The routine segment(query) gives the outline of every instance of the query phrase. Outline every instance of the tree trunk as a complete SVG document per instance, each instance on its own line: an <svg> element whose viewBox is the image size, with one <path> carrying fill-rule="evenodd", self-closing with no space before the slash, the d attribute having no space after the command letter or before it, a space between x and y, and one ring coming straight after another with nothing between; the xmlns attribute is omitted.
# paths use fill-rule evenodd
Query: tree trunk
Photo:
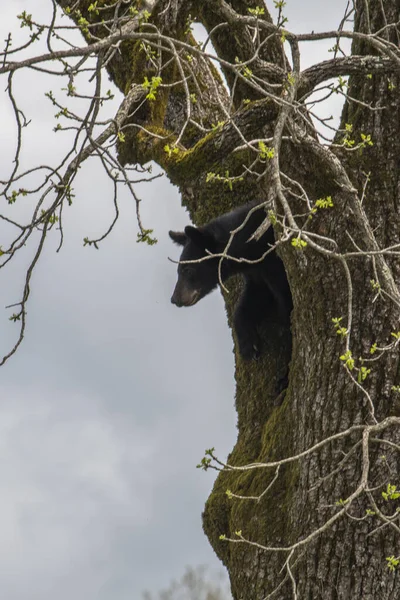
<svg viewBox="0 0 400 600"><path fill-rule="evenodd" d="M289 103L305 94L315 71L293 84L281 41L282 31L268 30L271 20L266 10L260 17L266 27L259 30L259 54L251 64L252 76L265 83L262 90L239 76L229 65L248 60L255 51L248 9L265 8L261 0L216 1L163 0L143 3L153 9L150 21L162 34L182 42L196 73L196 80L188 78L189 94L196 94L193 116L211 131L203 132L189 122L180 136L187 116L185 83L162 89L156 102L147 101L128 122L133 125L119 149L121 163L145 163L152 158L165 169L172 182L178 185L195 224L201 224L250 199L267 200L273 190L279 235L286 227L272 163L262 178L243 174L243 165L251 165L252 154L242 141L274 136L285 111L293 111L283 123L285 134L274 156L280 171L302 185L312 202L331 195L334 206L296 220L310 232L309 244L302 249L288 242L278 249L286 267L294 301L290 332L280 328L271 314L263 335L265 350L261 360L248 363L236 356L238 439L228 461L233 467L277 461L300 454L326 438L351 430L300 458L275 467L221 471L204 511L204 529L213 547L229 571L234 599L274 598L387 600L400 597L400 577L388 568L387 557L400 555L398 520L386 517L396 510L396 498L385 500L381 492L398 482L399 450L381 440L400 444L399 421L384 421L400 414L399 394L391 388L400 384L398 347L392 334L399 330L399 306L391 298L400 279L400 267L397 255L373 255L375 241L383 249L397 244L400 238L400 83L397 27L388 27L379 35L393 55L384 53L365 37L400 19L397 0L355 1L355 31L366 35L353 39L353 62L331 61L331 74L351 74L340 129L351 123L351 136L357 143L369 134L373 143L354 150L342 143L346 134L337 133L337 148L321 146L301 103L294 109ZM155 74L139 40L129 39L107 65L112 78L124 92ZM212 63L198 52L186 25L190 14L205 25L221 61L227 88ZM229 321L241 284L232 281L226 300ZM174 62L163 71L163 85L182 79ZM81 2L81 11L90 21L97 17L87 10L90 3ZM305 205L288 192L293 212ZM150 38L154 28L144 24L138 30ZM164 49L160 51L161 64L166 64L171 55ZM217 184L207 173L218 174L226 182ZM287 390L280 390L290 364ZM58 0L62 7L72 6L75 0ZM370 354L374 344L387 350ZM362 367L372 369L364 381ZM359 361L380 355L373 363ZM241 175L231 186L226 180ZM177 144L175 153L164 149Z"/></svg>

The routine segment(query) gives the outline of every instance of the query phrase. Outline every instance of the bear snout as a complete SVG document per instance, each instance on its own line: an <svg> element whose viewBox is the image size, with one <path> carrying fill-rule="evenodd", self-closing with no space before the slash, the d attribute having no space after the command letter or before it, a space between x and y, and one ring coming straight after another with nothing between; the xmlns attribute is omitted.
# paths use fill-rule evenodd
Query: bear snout
<svg viewBox="0 0 400 600"><path fill-rule="evenodd" d="M191 306L195 304L200 298L201 293L197 290L193 290L177 285L171 298L171 303L175 304L178 307L187 306Z"/></svg>
<svg viewBox="0 0 400 600"><path fill-rule="evenodd" d="M181 307L183 305L181 301L176 297L175 298L175 294L173 294L171 298L171 303L179 307Z"/></svg>

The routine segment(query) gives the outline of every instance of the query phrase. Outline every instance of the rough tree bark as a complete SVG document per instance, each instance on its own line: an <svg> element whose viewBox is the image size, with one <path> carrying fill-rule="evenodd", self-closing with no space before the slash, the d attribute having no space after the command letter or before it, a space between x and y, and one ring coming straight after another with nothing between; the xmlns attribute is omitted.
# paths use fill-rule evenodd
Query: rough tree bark
<svg viewBox="0 0 400 600"><path fill-rule="evenodd" d="M229 571L234 599L254 600L270 598L387 600L400 597L400 577L388 569L386 557L400 555L398 518L391 519L382 495L388 484L396 484L399 470L399 450L377 439L400 443L399 422L389 427L385 419L400 414L399 395L392 388L400 383L398 347L391 334L400 328L396 286L400 279L400 266L397 254L371 254L397 244L400 236L400 59L397 23L400 15L399 0L355 0L352 56L319 64L302 73L297 71L297 39L274 25L262 0L151 0L129 4L150 14L143 23L135 13L110 34L120 38L116 52L107 55L106 67L112 80L128 98L130 116L123 122L125 138L119 144L119 159L124 164L158 162L178 187L196 225L248 200L270 201L277 221L276 232L291 239L305 239L303 250L287 241L278 247L288 274L294 302L291 332L279 330L272 314L264 332L264 355L258 362L244 362L236 355L238 438L228 462L234 466L271 462L299 454L323 440L352 428L351 432L278 469L221 470L204 511L204 529L213 547ZM302 101L316 85L336 75L350 75L340 131L333 146L321 145ZM90 0L56 0L78 24L82 17L99 26L84 34L89 44L105 40L110 33L100 20L110 18L126 4L97 0L103 11L97 15ZM190 18L202 23L211 37L227 85L211 61L200 52L187 25ZM244 141L273 138L274 157L242 175L255 156ZM162 80L155 102L143 102L143 80L158 75L156 63L161 64ZM333 197L333 208L305 214L299 183L314 206L317 199ZM363 374L359 357L370 358L372 345L388 348L373 365L365 381L353 373ZM344 142L347 123L354 141L370 135L374 145L362 144L355 150ZM227 314L230 320L240 283L232 282L226 295ZM145 39L159 47L156 62L142 44ZM342 317L346 331L337 336L331 319ZM293 53L290 62L283 51L282 36L289 41ZM272 484L260 500L239 499L234 496L259 496ZM225 184L206 177L209 172L225 178ZM289 367L289 382L284 392L280 387ZM189 121L188 95L194 98ZM186 63L182 73L176 54ZM242 64L251 59L251 72ZM100 57L110 51L99 46ZM204 129L192 125L196 120Z"/></svg>

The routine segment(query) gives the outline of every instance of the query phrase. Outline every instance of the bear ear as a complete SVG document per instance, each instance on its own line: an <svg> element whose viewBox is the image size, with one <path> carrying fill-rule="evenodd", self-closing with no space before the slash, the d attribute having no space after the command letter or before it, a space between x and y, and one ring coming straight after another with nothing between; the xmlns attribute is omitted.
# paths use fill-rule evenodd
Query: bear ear
<svg viewBox="0 0 400 600"><path fill-rule="evenodd" d="M181 232L169 231L169 235L173 242L179 245L185 245L187 241L187 237L185 233Z"/></svg>
<svg viewBox="0 0 400 600"><path fill-rule="evenodd" d="M192 226L185 226L185 233L188 239L189 239L199 248L213 252L215 249L215 240L212 234L209 233Z"/></svg>

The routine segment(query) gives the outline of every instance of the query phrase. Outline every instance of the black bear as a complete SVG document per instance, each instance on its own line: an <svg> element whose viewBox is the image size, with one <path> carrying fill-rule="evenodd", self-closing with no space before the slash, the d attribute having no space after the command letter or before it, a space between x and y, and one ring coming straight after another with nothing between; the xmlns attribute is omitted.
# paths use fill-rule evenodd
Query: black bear
<svg viewBox="0 0 400 600"><path fill-rule="evenodd" d="M283 264L276 252L272 251L259 262L240 262L227 258L222 261L220 274L222 282L239 273L243 275L245 286L235 310L234 324L240 355L246 359L257 358L260 354L260 342L257 327L272 310L283 322L288 323L292 305L291 294ZM259 260L275 242L273 227L269 227L259 240L248 240L266 218L264 208L257 209L248 214L257 205L253 202L220 216L201 227L186 226L184 232L169 231L170 239L184 247L179 261L195 261L209 255L222 253L225 249L232 231L242 225L248 215L248 219L242 229L235 234L227 254L238 259L242 258L251 261ZM170 302L178 306L192 306L218 286L220 281L218 271L220 258L212 257L203 261L178 265L178 280Z"/></svg>

